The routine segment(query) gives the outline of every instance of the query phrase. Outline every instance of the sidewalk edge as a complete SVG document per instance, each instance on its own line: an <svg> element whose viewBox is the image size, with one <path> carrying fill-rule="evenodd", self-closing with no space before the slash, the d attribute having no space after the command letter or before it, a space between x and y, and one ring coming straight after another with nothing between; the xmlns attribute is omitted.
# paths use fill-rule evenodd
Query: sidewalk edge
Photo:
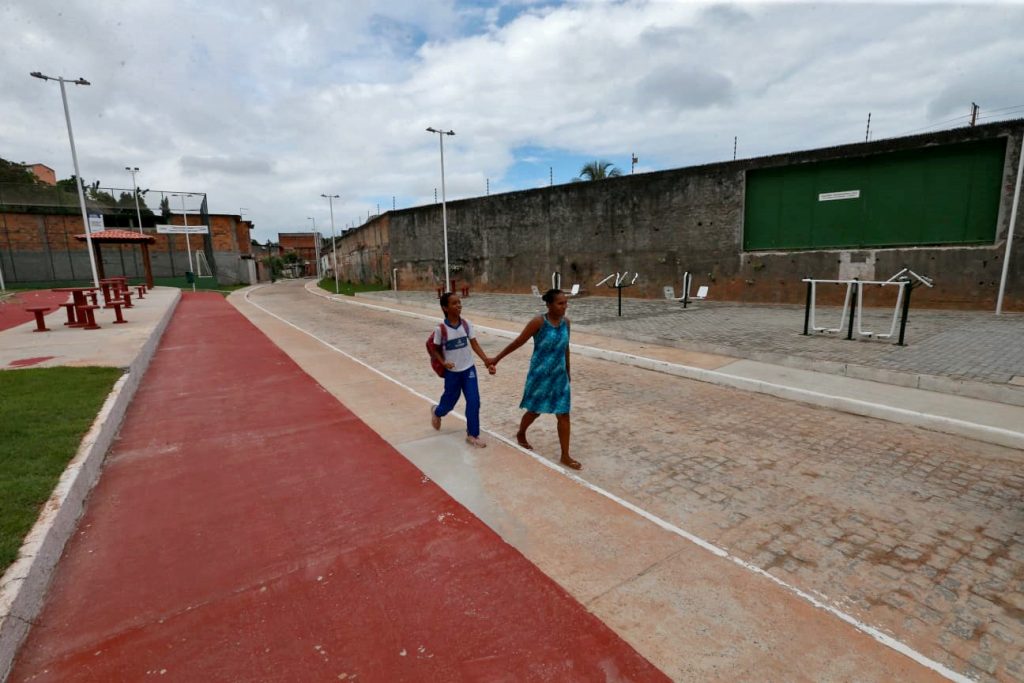
<svg viewBox="0 0 1024 683"><path fill-rule="evenodd" d="M105 456L119 429L131 401L181 298L179 290L135 359L114 385L93 423L61 477L19 550L18 558L5 572L0 580L0 682L6 681L19 648L43 605L47 590L66 543L75 530L89 494L98 479Z"/></svg>

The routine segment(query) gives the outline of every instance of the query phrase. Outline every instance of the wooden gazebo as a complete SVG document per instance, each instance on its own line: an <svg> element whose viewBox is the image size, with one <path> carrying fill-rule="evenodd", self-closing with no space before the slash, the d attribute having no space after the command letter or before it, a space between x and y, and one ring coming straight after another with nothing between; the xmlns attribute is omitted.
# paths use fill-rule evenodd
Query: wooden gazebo
<svg viewBox="0 0 1024 683"><path fill-rule="evenodd" d="M149 245L156 241L154 237L133 231L117 229L110 229L90 234L94 250L97 269L99 278L102 279L106 278L101 252L101 244L137 244L141 245L147 287L152 288L154 284L149 249ZM75 235L76 239L83 242L87 239L85 234Z"/></svg>

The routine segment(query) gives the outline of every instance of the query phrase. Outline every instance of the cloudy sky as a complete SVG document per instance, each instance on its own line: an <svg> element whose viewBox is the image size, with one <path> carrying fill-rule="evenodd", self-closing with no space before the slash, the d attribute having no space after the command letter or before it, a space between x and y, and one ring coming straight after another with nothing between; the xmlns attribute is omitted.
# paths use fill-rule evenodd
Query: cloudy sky
<svg viewBox="0 0 1024 683"><path fill-rule="evenodd" d="M330 232L328 205L321 193L334 194L337 229L365 221L368 212L431 203L440 184L438 137L424 131L429 125L457 131L444 141L448 199L510 191L570 182L586 160L605 158L629 173L631 153L639 156L636 173L732 159L735 135L739 158L862 141L870 111L872 139L966 125L972 101L981 105L981 122L1024 116L1024 3L855 4L843 3L553 2L524 0L345 0L142 0L130 3L99 0L0 0L0 158L48 164L63 178L73 173L58 86L28 77L30 71L88 79L92 86L68 88L82 175L107 187L132 187L124 166L139 166L141 187L206 192L215 213L247 213L261 242L277 232L307 230L313 216L321 232Z"/></svg>

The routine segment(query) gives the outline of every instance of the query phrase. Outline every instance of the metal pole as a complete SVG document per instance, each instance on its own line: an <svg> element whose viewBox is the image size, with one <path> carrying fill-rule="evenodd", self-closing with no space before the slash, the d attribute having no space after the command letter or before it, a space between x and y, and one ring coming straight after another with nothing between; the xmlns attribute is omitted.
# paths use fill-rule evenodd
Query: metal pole
<svg viewBox="0 0 1024 683"><path fill-rule="evenodd" d="M439 133L440 149L441 171L442 197L442 207L443 229L444 244L446 293L451 291L447 230L446 207L446 194L444 164L444 156L443 143L444 133Z"/></svg>
<svg viewBox="0 0 1024 683"><path fill-rule="evenodd" d="M449 259L447 232L446 203L446 198L443 139L445 135L453 136L455 134L453 130L446 131L429 127L425 130L429 132L438 134L439 138L441 169L442 201L442 210L443 232L445 264L445 291L451 291ZM436 187L435 189L435 203L436 201Z"/></svg>
<svg viewBox="0 0 1024 683"><path fill-rule="evenodd" d="M996 315L1001 315L1007 277L1015 224L1021 191L1022 175L1024 171L1024 133L1022 139L1017 172L1013 202L1010 218L999 290L997 296Z"/></svg>
<svg viewBox="0 0 1024 683"><path fill-rule="evenodd" d="M812 297L812 283L808 278L805 309L805 313L803 335L809 335L809 320Z"/></svg>
<svg viewBox="0 0 1024 683"><path fill-rule="evenodd" d="M2 257L0 257L0 292L6 291L3 275L3 270Z"/></svg>
<svg viewBox="0 0 1024 683"><path fill-rule="evenodd" d="M318 234L316 231L315 217L308 217L308 220L312 221L315 252L316 264L316 269L317 283L322 279L320 267L320 242Z"/></svg>
<svg viewBox="0 0 1024 683"><path fill-rule="evenodd" d="M906 290L906 294L903 303L898 345L904 346L905 330L909 312L911 294L913 290L913 284L908 280L905 286Z"/></svg>
<svg viewBox="0 0 1024 683"><path fill-rule="evenodd" d="M94 287L99 288L99 281L95 256L85 201L84 190L80 173L66 93L64 77L54 79L59 81L70 143L82 217L84 225ZM75 83L88 84L82 78Z"/></svg>
<svg viewBox="0 0 1024 683"><path fill-rule="evenodd" d="M138 167L131 168L126 166L126 169L131 173L133 181L133 193L135 197L135 203L137 211L138 227L140 234L143 234L142 226L141 213L138 194L136 178L136 174L139 170Z"/></svg>
<svg viewBox="0 0 1024 683"><path fill-rule="evenodd" d="M618 293L618 316L621 317L621 311L622 291L622 286L616 286Z"/></svg>
<svg viewBox="0 0 1024 683"><path fill-rule="evenodd" d="M180 196L182 202L183 222L185 230L189 267L189 271L191 272L192 282L192 291L195 292L196 290L195 280L196 276L193 266L192 256L190 246L190 241L187 221L187 217L184 194L178 196Z"/></svg>
<svg viewBox="0 0 1024 683"><path fill-rule="evenodd" d="M858 288L854 282L852 294L852 298L850 312L850 316L848 324L847 340L853 340L854 318L856 317L855 313L859 302L858 299Z"/></svg>
<svg viewBox="0 0 1024 683"><path fill-rule="evenodd" d="M338 195L331 195L321 194L322 197L328 198L329 202L331 222L332 236L333 266L336 289L336 294L340 293L337 257L335 226L333 211L333 198L338 198Z"/></svg>

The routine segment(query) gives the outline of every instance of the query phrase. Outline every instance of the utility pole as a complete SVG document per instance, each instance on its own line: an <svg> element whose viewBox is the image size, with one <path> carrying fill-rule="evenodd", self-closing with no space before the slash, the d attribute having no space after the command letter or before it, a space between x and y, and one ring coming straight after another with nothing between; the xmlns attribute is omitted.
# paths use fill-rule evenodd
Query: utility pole
<svg viewBox="0 0 1024 683"><path fill-rule="evenodd" d="M486 181L486 195L490 196L489 195L489 178L487 178Z"/></svg>
<svg viewBox="0 0 1024 683"><path fill-rule="evenodd" d="M549 186L553 186L553 167L549 166Z"/></svg>
<svg viewBox="0 0 1024 683"><path fill-rule="evenodd" d="M737 155L737 146L738 136L734 136L734 144L733 159L735 162Z"/></svg>
<svg viewBox="0 0 1024 683"><path fill-rule="evenodd" d="M869 112L867 119L867 125L866 129L865 142L868 142L870 137L870 128L871 116L871 112Z"/></svg>
<svg viewBox="0 0 1024 683"><path fill-rule="evenodd" d="M639 160L635 153L631 153L631 175L634 173L635 167Z"/></svg>
<svg viewBox="0 0 1024 683"><path fill-rule="evenodd" d="M976 103L972 102L970 126L973 127L975 126L978 114L979 114L980 108Z"/></svg>

